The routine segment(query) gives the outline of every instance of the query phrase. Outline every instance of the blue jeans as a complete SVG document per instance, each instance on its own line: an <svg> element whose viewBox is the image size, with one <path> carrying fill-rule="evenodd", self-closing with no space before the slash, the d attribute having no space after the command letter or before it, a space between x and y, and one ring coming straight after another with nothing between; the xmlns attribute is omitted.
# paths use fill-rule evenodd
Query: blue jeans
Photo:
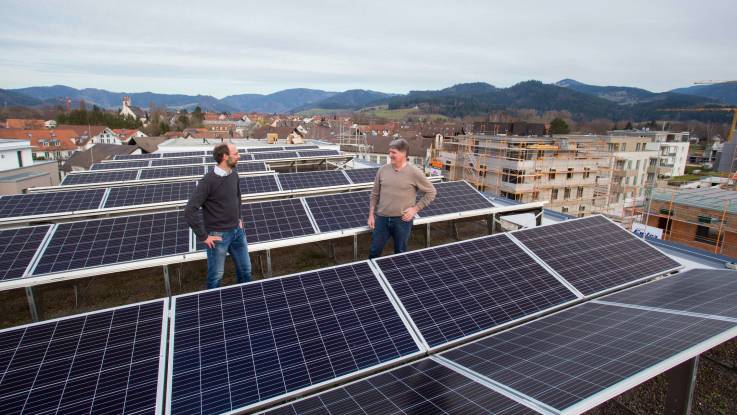
<svg viewBox="0 0 737 415"><path fill-rule="evenodd" d="M223 241L217 241L214 247L206 249L208 262L207 279L207 289L218 288L223 277L226 254L229 253L235 264L237 279L238 284L251 281L251 265L245 233L243 229L239 227L232 230L224 232L209 232L208 235L221 237Z"/></svg>
<svg viewBox="0 0 737 415"><path fill-rule="evenodd" d="M399 253L407 251L407 246L411 232L413 221L405 222L399 217L386 217L375 214L375 226L373 231L369 255L369 259L376 258L382 254L384 247L390 237L394 239L394 253Z"/></svg>

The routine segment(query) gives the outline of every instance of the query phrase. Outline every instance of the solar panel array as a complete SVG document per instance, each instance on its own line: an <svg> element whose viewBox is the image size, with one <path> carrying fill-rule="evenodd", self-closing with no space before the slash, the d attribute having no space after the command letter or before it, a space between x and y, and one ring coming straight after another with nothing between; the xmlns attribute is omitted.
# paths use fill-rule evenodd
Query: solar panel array
<svg viewBox="0 0 737 415"><path fill-rule="evenodd" d="M376 259L376 263L429 346L434 347L477 334L521 318L530 316L577 299L574 294L519 247L505 233L448 245Z"/></svg>
<svg viewBox="0 0 737 415"><path fill-rule="evenodd" d="M186 177L200 177L206 172L203 166L195 165L197 166L187 166L164 168L146 169L142 169L139 179L144 180L167 178Z"/></svg>
<svg viewBox="0 0 737 415"><path fill-rule="evenodd" d="M603 301L658 308L683 312L713 315L737 320L737 272L728 270L700 269L693 269L674 276L631 288L602 298Z"/></svg>
<svg viewBox="0 0 737 415"><path fill-rule="evenodd" d="M332 415L353 414L468 414L529 415L538 413L519 403L474 381L431 359L427 358L417 362L335 389L268 411L266 415L307 415L328 414Z"/></svg>
<svg viewBox="0 0 737 415"><path fill-rule="evenodd" d="M340 151L334 150L302 150L297 152L299 157L316 157L333 156L337 156L341 154Z"/></svg>
<svg viewBox="0 0 737 415"><path fill-rule="evenodd" d="M139 186L124 186L111 188L109 194L103 208L123 207L188 200L192 194L197 182L191 181L186 182L157 183Z"/></svg>
<svg viewBox="0 0 737 415"><path fill-rule="evenodd" d="M244 176L239 178L240 188L242 194L253 194L275 192L281 191L280 190L276 175L256 175L252 176Z"/></svg>
<svg viewBox="0 0 737 415"><path fill-rule="evenodd" d="M0 406L3 414L90 413L107 413L130 414L155 413L162 408L157 390L164 386L159 380L160 358L163 354L162 333L167 322L164 318L167 302L162 300L0 331Z"/></svg>
<svg viewBox="0 0 737 415"><path fill-rule="evenodd" d="M88 173L70 174L66 175L60 184L62 186L102 183L115 182L126 182L135 180L138 176L138 170L118 170L120 171L115 171L92 173Z"/></svg>
<svg viewBox="0 0 737 415"><path fill-rule="evenodd" d="M283 190L296 190L308 188L315 188L341 186L346 186L351 184L345 175L342 170L329 170L327 171L315 171L295 173L284 173L279 175L279 180Z"/></svg>
<svg viewBox="0 0 737 415"><path fill-rule="evenodd" d="M87 190L80 190L60 192L38 193L4 196L0 197L0 218L21 217L66 212L70 212L92 210L98 209L105 193L105 189L91 189Z"/></svg>
<svg viewBox="0 0 737 415"><path fill-rule="evenodd" d="M174 323L170 351L173 363L170 369L170 405L172 414L219 413L244 409L257 403L292 393L421 352L408 329L366 261L349 265L246 284L174 298Z"/></svg>
<svg viewBox="0 0 737 415"><path fill-rule="evenodd" d="M160 158L162 157L162 153L146 153L148 154L128 155L115 155L112 160L140 160Z"/></svg>
<svg viewBox="0 0 737 415"><path fill-rule="evenodd" d="M513 232L513 236L519 240L569 282L584 295L591 295L680 267L679 263L652 247L648 244L602 216L598 215L564 222L550 226L535 227Z"/></svg>
<svg viewBox="0 0 737 415"><path fill-rule="evenodd" d="M143 160L134 160L132 161L127 161L111 163L96 163L91 166L90 170L94 171L103 170L129 169L136 168L149 167L151 161Z"/></svg>
<svg viewBox="0 0 737 415"><path fill-rule="evenodd" d="M310 221L307 212L299 199L282 199L278 200L243 204L241 210L248 243L253 243L276 240L314 234L315 230Z"/></svg>
<svg viewBox="0 0 737 415"><path fill-rule="evenodd" d="M690 358L684 351L699 347L708 348L708 342L726 334L737 335L737 324L719 320L593 303L585 303L579 306L569 309L443 353L442 356L483 376L561 411L569 409L575 405L591 407L584 402L625 380L633 377L669 359L677 359L673 366ZM620 386L620 392L633 386Z"/></svg>
<svg viewBox="0 0 737 415"><path fill-rule="evenodd" d="M21 278L30 264L51 226L47 225L5 230L0 230L0 280Z"/></svg>
<svg viewBox="0 0 737 415"><path fill-rule="evenodd" d="M93 267L181 254L190 251L190 231L182 212L165 212L152 214L119 217L58 224L56 229L33 272L33 275L63 272Z"/></svg>
<svg viewBox="0 0 737 415"><path fill-rule="evenodd" d="M205 157L183 157L181 158L165 158L151 161L150 167L174 166L177 165L188 165L205 164L210 162L210 159Z"/></svg>
<svg viewBox="0 0 737 415"><path fill-rule="evenodd" d="M479 209L487 209L493 207L493 204L485 197L465 181L455 181L451 182L433 184L437 191L437 195L434 201L419 213L420 217L434 216L439 215ZM424 195L418 192L417 201Z"/></svg>
<svg viewBox="0 0 737 415"><path fill-rule="evenodd" d="M277 159L296 158L298 157L297 152L293 151L283 151L279 152L273 152L253 153L253 160L264 160Z"/></svg>
<svg viewBox="0 0 737 415"><path fill-rule="evenodd" d="M369 200L370 192L366 191L359 191L304 198L318 227L320 232L326 232L352 229L366 227L369 208Z"/></svg>
<svg viewBox="0 0 737 415"><path fill-rule="evenodd" d="M361 169L350 169L345 171L348 176L353 183L373 183L379 168L363 168Z"/></svg>

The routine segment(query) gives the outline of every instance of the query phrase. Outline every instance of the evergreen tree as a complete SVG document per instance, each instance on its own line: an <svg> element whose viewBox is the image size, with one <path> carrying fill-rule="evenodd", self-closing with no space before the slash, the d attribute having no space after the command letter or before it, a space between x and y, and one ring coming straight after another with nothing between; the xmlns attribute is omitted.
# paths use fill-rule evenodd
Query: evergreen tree
<svg viewBox="0 0 737 415"><path fill-rule="evenodd" d="M570 133L570 129L567 123L561 118L556 118L551 121L549 133L552 135L555 134L566 134Z"/></svg>

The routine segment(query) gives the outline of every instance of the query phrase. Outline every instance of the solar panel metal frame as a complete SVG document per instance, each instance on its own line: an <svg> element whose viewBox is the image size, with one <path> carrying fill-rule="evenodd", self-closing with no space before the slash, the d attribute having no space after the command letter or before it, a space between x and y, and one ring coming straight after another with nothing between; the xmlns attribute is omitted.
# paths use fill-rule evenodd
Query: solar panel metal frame
<svg viewBox="0 0 737 415"><path fill-rule="evenodd" d="M382 289L388 300L394 309L418 348L418 352L385 362L374 367L367 368L300 389L260 401L250 405L232 410L223 414L234 414L261 409L280 401L302 396L307 393L361 377L404 362L410 361L426 354L424 347L413 328L384 284L383 276L378 275L371 261L365 260L319 269L322 271L366 262ZM167 351L166 390L166 406L163 414L171 414L173 375L174 339L175 330L176 300L181 297L196 295L200 293L231 288L233 285L209 290L172 296L169 315L172 317L169 326L169 342ZM282 279L302 274L311 273L316 271L305 271L259 280L255 280L242 285L257 284L278 279Z"/></svg>
<svg viewBox="0 0 737 415"><path fill-rule="evenodd" d="M374 179L365 182L359 181L354 180L350 173L353 171L357 172L363 170L370 170L374 171L374 178L376 174L377 171L378 173L378 168L360 168L362 169L358 169L344 170L344 171L350 182L354 184L358 184L373 183Z"/></svg>
<svg viewBox="0 0 737 415"><path fill-rule="evenodd" d="M104 201L100 208L100 212L121 211L136 210L141 208L145 208L149 209L159 207L167 207L179 205L188 200L189 199L178 199L164 202L144 203L115 206L106 206L110 195L113 191L121 189L129 190L135 188L148 186L179 185L183 186L189 183L194 183L196 188L197 181L183 180L178 180L176 181L167 181L155 183L144 183L140 184L136 183L130 186L119 186L108 188Z"/></svg>
<svg viewBox="0 0 737 415"><path fill-rule="evenodd" d="M478 378L467 372L449 364L445 361L434 356L431 356L403 364L371 375L363 378L356 379L346 383L313 395L305 396L295 399L286 403L265 409L261 414L268 414L278 409L289 407L300 402L320 397L323 393L327 393L341 389L347 388L358 383L366 381L412 365L418 364L426 361L430 361L451 371L465 378L470 382L481 385L491 392L502 396L520 405L545 415L555 415L539 407L536 407L530 402L520 400L510 393ZM414 407L401 407L397 413L406 413L406 410ZM322 412L315 412L311 410L309 414L314 415ZM488 413L494 413L494 407ZM331 414L336 413L331 410ZM365 410L368 408L361 408Z"/></svg>
<svg viewBox="0 0 737 415"><path fill-rule="evenodd" d="M113 307L95 311L85 312L57 318L49 319L38 322L0 329L0 335L6 332L36 326L82 317L99 313L104 313L134 306L138 306L158 302L162 302L162 320L161 339L159 353L159 361L157 382L155 414L161 414L164 406L165 389L164 386L166 365L167 361L166 357L167 347L167 335L169 328L170 313L169 308L169 298L161 298Z"/></svg>
<svg viewBox="0 0 737 415"><path fill-rule="evenodd" d="M48 186L29 189L29 193L34 193L35 191L42 190L55 189L61 187L68 189L83 188L87 188L102 185L109 183L117 183L126 182L130 180L137 180L140 175L140 170L137 171L133 170L117 170L113 171L85 172L73 173L67 174L58 186ZM122 172L128 172L130 171L135 171L136 173L132 179L115 181L105 181L71 184L64 184L68 177L80 177L94 175L101 175L106 173L111 174Z"/></svg>
<svg viewBox="0 0 737 415"><path fill-rule="evenodd" d="M43 249L50 239L56 226L57 225L44 225L28 226L21 229L45 228L46 226L47 229L44 235L24 269L20 276L12 278L4 278L0 279L0 283L19 280L28 276L38 260ZM0 231L11 231L16 229L5 229Z"/></svg>
<svg viewBox="0 0 737 415"><path fill-rule="evenodd" d="M152 167L151 162L153 160L162 160L160 159L144 159L142 160L106 160L106 162L101 162L93 163L90 167L88 171L91 172L113 171L120 170L136 170L148 167ZM134 163L144 163L145 161L146 165L135 166L131 166L125 167L126 164ZM95 166L104 166L96 169ZM106 166L110 166L109 168Z"/></svg>
<svg viewBox="0 0 737 415"><path fill-rule="evenodd" d="M515 237L515 233L518 233L526 229L520 229L512 231L506 233L511 236L513 240L517 241L537 260L557 276L564 281L577 292L581 293L581 295L588 299L602 296L652 279L656 277L677 271L684 267L682 264L670 269L665 270L631 281L603 290L600 290L590 295L586 295L575 287L575 285L560 274L551 266L536 254L520 240ZM596 216L600 216L616 226L620 226L604 215L594 215L581 218L575 218L562 222L543 225L535 227L536 228L551 226L561 223L568 223L587 219ZM670 258L669 256L656 247L644 240L633 235L636 238L640 240L659 253ZM623 227L622 232L628 232Z"/></svg>
<svg viewBox="0 0 737 415"><path fill-rule="evenodd" d="M687 349L681 351L668 358L610 386L561 410L552 407L538 400L512 388L491 379L473 370L440 355L435 356L436 359L467 373L476 379L481 380L500 389L504 390L515 396L520 400L524 400L537 405L555 414L580 414L601 404L688 360L693 358L725 342L737 337L737 324L730 329L724 330L721 334L714 336ZM528 324L533 324L545 319L537 319L493 334L489 337L524 327ZM597 300L584 302L556 313L562 313L580 307L601 303ZM651 311L655 313L672 314L679 314L666 311ZM459 349L467 345L459 345L453 349ZM601 305L610 305L614 307L619 306L605 303Z"/></svg>
<svg viewBox="0 0 737 415"><path fill-rule="evenodd" d="M394 299L406 315L408 320L418 334L424 347L431 353L440 351L457 346L457 345L495 333L520 324L552 313L569 307L581 301L581 297L574 291L571 293L576 297L571 300L543 310L485 329L475 333L458 338L436 346L429 345L422 334L420 330L416 325L399 297L388 282L389 281L375 261L378 259L403 255L406 253L395 254L387 255L371 260L372 265L375 267L376 271L381 277L382 281L386 281L387 287L391 293ZM437 246L408 251L414 253L465 243L486 238L501 237L508 236L507 233L497 233L497 234L478 237ZM557 275L551 273L552 276L566 288L570 290L569 285ZM549 273L550 273L546 266L533 256L529 258L538 264ZM509 238L514 244L518 246L517 242Z"/></svg>
<svg viewBox="0 0 737 415"><path fill-rule="evenodd" d="M143 160L150 159L161 158L161 153L143 153L145 154L129 155L115 155L112 160L114 161L137 160Z"/></svg>

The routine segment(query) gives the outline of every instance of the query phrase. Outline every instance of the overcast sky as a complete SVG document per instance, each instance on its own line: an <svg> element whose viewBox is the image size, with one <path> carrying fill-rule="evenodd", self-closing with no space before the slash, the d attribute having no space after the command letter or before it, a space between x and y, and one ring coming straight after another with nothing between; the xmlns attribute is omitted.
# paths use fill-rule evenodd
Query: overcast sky
<svg viewBox="0 0 737 415"><path fill-rule="evenodd" d="M63 84L77 88L94 87L113 91L206 94L218 97L246 93L269 93L288 88L303 87L337 91L360 88L399 93L420 89L440 89L457 83L483 81L502 88L533 78L550 84L566 77L597 85L629 85L659 91L690 85L697 80L731 80L737 76L737 0L611 1L464 1L382 1L182 1L0 1L0 88Z"/></svg>

